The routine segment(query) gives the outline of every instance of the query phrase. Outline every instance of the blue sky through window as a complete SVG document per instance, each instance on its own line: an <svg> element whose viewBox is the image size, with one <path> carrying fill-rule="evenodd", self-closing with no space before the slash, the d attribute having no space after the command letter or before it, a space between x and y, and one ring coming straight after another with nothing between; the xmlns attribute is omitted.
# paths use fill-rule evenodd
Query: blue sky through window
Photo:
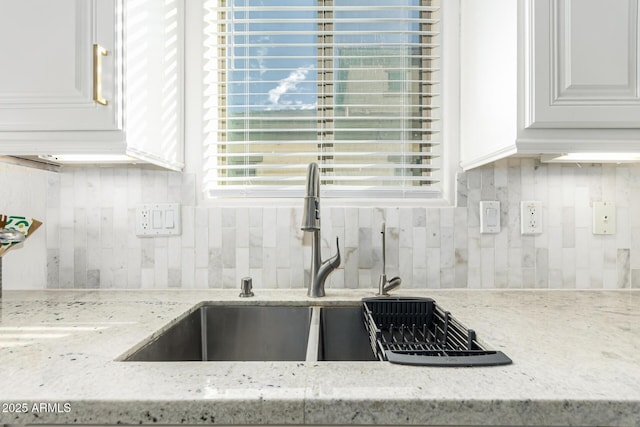
<svg viewBox="0 0 640 427"><path fill-rule="evenodd" d="M228 103L231 112L239 113L247 109L255 111L290 110L313 110L317 109L318 75L318 34L317 11L313 9L318 4L317 0L231 0L233 7L232 33L231 37L233 45L227 53L232 66L229 72ZM334 0L334 5L338 7L334 14L336 31L334 55L338 56L345 51L350 56L357 54L359 47L361 55L371 55L371 48L385 48L387 53L395 45L418 44L417 24L410 20L417 17L418 11L401 7L418 5L420 0ZM339 6L364 7L360 10L341 10ZM392 8L376 9L376 6L391 6ZM363 18L373 20L366 23ZM334 63L339 67L339 59Z"/></svg>
<svg viewBox="0 0 640 427"><path fill-rule="evenodd" d="M235 0L234 9L233 49L231 77L230 94L230 105L245 105L249 96L250 109L267 110L296 109L315 109L317 105L317 26L316 22L317 14L315 10L305 10L300 7L316 6L316 0ZM291 6L289 10L260 10L265 6L274 7Z"/></svg>

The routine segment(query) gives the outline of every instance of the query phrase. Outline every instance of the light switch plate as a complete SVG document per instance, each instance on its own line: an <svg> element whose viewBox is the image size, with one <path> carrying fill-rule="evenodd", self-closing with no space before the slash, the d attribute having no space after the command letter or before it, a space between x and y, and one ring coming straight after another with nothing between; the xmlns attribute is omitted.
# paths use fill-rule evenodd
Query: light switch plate
<svg viewBox="0 0 640 427"><path fill-rule="evenodd" d="M153 203L151 204L142 204L136 206L136 216L135 231L137 236L142 237L155 237L181 235L180 204L174 203Z"/></svg>
<svg viewBox="0 0 640 427"><path fill-rule="evenodd" d="M500 201L480 201L480 233L499 233L501 229L500 222Z"/></svg>
<svg viewBox="0 0 640 427"><path fill-rule="evenodd" d="M602 235L611 235L616 233L616 218L615 203L611 202L598 201L593 203L593 234Z"/></svg>

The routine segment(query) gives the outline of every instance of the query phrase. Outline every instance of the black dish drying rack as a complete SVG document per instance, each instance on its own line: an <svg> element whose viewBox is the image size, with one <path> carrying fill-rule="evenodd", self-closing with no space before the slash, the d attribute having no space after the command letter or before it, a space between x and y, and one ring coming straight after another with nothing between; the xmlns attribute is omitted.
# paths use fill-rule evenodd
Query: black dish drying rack
<svg viewBox="0 0 640 427"><path fill-rule="evenodd" d="M363 299L362 309L365 326L369 334L372 350L380 360L400 364L430 366L489 366L509 364L513 362L503 352L486 349L477 342L475 332L465 327L448 312L443 310L431 298L412 298L379 297Z"/></svg>

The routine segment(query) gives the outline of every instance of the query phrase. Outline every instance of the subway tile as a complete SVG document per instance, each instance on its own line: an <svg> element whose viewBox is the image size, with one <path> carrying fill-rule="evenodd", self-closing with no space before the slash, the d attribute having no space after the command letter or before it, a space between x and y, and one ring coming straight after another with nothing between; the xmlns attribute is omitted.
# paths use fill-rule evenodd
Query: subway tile
<svg viewBox="0 0 640 427"><path fill-rule="evenodd" d="M617 266L617 283L616 288L629 288L631 280L630 277L630 250L627 248L618 248L617 251L616 268Z"/></svg>
<svg viewBox="0 0 640 427"><path fill-rule="evenodd" d="M155 247L154 250L154 281L155 279L154 288L164 288L168 287L168 270L167 266L168 262L168 252L166 247ZM103 271L101 268L101 274Z"/></svg>
<svg viewBox="0 0 640 427"><path fill-rule="evenodd" d="M437 289L441 287L441 280L440 271L441 273L440 260L441 256L439 248L426 248L426 283L424 284L426 288ZM423 287L418 284L416 284L416 287Z"/></svg>
<svg viewBox="0 0 640 427"><path fill-rule="evenodd" d="M226 207L221 209L221 222L220 226L228 228L236 226L236 209L232 208Z"/></svg>
<svg viewBox="0 0 640 427"><path fill-rule="evenodd" d="M181 227L180 244L182 247L193 248L195 247L195 235L202 232L196 228L196 209L192 206L181 206L181 218L182 222Z"/></svg>
<svg viewBox="0 0 640 427"><path fill-rule="evenodd" d="M523 289L523 268L512 268L510 267L508 271L508 289Z"/></svg>
<svg viewBox="0 0 640 427"><path fill-rule="evenodd" d="M186 205L196 205L196 174L188 173L183 175L182 188L182 192L180 202Z"/></svg>
<svg viewBox="0 0 640 427"><path fill-rule="evenodd" d="M482 289L488 289L495 288L495 253L494 248L486 248L482 247L480 255L481 259L481 271Z"/></svg>
<svg viewBox="0 0 640 427"><path fill-rule="evenodd" d="M249 230L250 226L249 221L249 208L238 208L234 210L235 215L236 243L237 246L243 248L249 248Z"/></svg>
<svg viewBox="0 0 640 427"><path fill-rule="evenodd" d="M234 281L239 287L240 282L241 278L249 276L250 271L249 254L249 248L236 248L235 254L236 262L235 264L236 274Z"/></svg>
<svg viewBox="0 0 640 427"><path fill-rule="evenodd" d="M115 281L113 264L113 258L114 250L111 248L102 248L101 252L100 273L100 287L110 289L115 287ZM156 264L156 270L158 267Z"/></svg>
<svg viewBox="0 0 640 427"><path fill-rule="evenodd" d="M387 210L383 208L373 208L372 211L372 227L375 231L375 229L381 230L381 224L384 222L386 226L387 219L386 214L387 214Z"/></svg>
<svg viewBox="0 0 640 427"><path fill-rule="evenodd" d="M640 289L640 269L632 269L631 272L631 278L630 285L631 283L631 288L636 289Z"/></svg>
<svg viewBox="0 0 640 427"><path fill-rule="evenodd" d="M182 281L181 269L169 268L167 271L167 286L170 288L189 288Z"/></svg>
<svg viewBox="0 0 640 427"><path fill-rule="evenodd" d="M409 209L401 209L399 213L399 244L400 248L411 248L413 245L413 225L412 216L413 212Z"/></svg>
<svg viewBox="0 0 640 427"><path fill-rule="evenodd" d="M365 268L363 269L358 269L358 288L375 288L378 284L377 277L374 284L374 279L371 273L371 269Z"/></svg>
<svg viewBox="0 0 640 427"><path fill-rule="evenodd" d="M335 289L344 289L345 287L345 273L343 268L337 268L330 276L330 288Z"/></svg>
<svg viewBox="0 0 640 427"><path fill-rule="evenodd" d="M602 277L602 283L595 287L600 288L608 290L619 289L618 285L618 281L617 272L615 269L604 269Z"/></svg>
<svg viewBox="0 0 640 427"><path fill-rule="evenodd" d="M375 226L379 226L379 224L373 224L373 210L367 207L363 207L358 209L358 228L370 228Z"/></svg>
<svg viewBox="0 0 640 427"><path fill-rule="evenodd" d="M239 281L237 278L237 272L235 268L222 268L222 289L228 289L237 288L239 285Z"/></svg>
<svg viewBox="0 0 640 427"><path fill-rule="evenodd" d="M236 233L235 228L227 227L222 228L222 264L224 268L236 268Z"/></svg>
<svg viewBox="0 0 640 427"><path fill-rule="evenodd" d="M222 288L222 273L223 269L222 252L223 248L215 247L213 248L209 248L208 278L208 288L217 289Z"/></svg>
<svg viewBox="0 0 640 427"><path fill-rule="evenodd" d="M372 259L372 229L369 227L363 227L359 229L358 246L359 250L358 263L358 267L361 269L368 269L372 268L373 264Z"/></svg>
<svg viewBox="0 0 640 427"><path fill-rule="evenodd" d="M385 211L385 218L386 226L390 228L399 228L400 222L399 214L400 210L401 209L397 207L394 207L390 208L386 208Z"/></svg>
<svg viewBox="0 0 640 427"><path fill-rule="evenodd" d="M126 251L127 255L127 281L128 287L135 288L141 286L141 277L142 263L141 259L142 255L140 248L133 248L129 247Z"/></svg>
<svg viewBox="0 0 640 427"><path fill-rule="evenodd" d="M93 289L97 289L101 287L100 276L100 270L98 269L90 269L86 271L86 288Z"/></svg>
<svg viewBox="0 0 640 427"><path fill-rule="evenodd" d="M262 268L263 264L263 232L262 228L254 227L249 228L249 266L253 269L258 268Z"/></svg>
<svg viewBox="0 0 640 427"><path fill-rule="evenodd" d="M420 269L426 269L427 228L423 227L413 227L413 240L414 242L412 250L413 254L413 267L414 271Z"/></svg>
<svg viewBox="0 0 640 427"><path fill-rule="evenodd" d="M536 269L535 276L535 287L542 289L549 288L549 252L547 248L536 248L535 253L536 260L535 269Z"/></svg>
<svg viewBox="0 0 640 427"><path fill-rule="evenodd" d="M181 261L179 266L172 269L176 271L176 280L180 280L180 287L190 289L195 288L195 274L196 268L195 249L191 248L181 248L181 253L179 258ZM170 283L172 278L170 269L169 274Z"/></svg>
<svg viewBox="0 0 640 427"><path fill-rule="evenodd" d="M289 289L291 286L290 269L286 268L278 268L276 272L276 278L277 288Z"/></svg>
<svg viewBox="0 0 640 427"><path fill-rule="evenodd" d="M496 195L495 176L495 169L493 168L486 167L481 169L480 170L480 178L481 182L480 195L480 200L495 200Z"/></svg>
<svg viewBox="0 0 640 427"><path fill-rule="evenodd" d="M276 239L277 256L276 265L280 268L288 268L290 265L290 227L283 225L277 225L276 228L277 232ZM311 242L309 238L309 246Z"/></svg>
<svg viewBox="0 0 640 427"><path fill-rule="evenodd" d="M386 266L393 269L397 269L399 264L399 231L397 227L387 227L387 230L385 238L386 242L385 241L386 249L385 247L386 255ZM381 255L382 245L381 239L376 246L380 248L380 253Z"/></svg>
<svg viewBox="0 0 640 427"><path fill-rule="evenodd" d="M88 288L87 274L86 261L86 247L76 247L74 250L74 288Z"/></svg>
<svg viewBox="0 0 640 427"><path fill-rule="evenodd" d="M359 240L359 217L357 208L345 208L345 239L344 243L345 247L357 247Z"/></svg>
<svg viewBox="0 0 640 427"><path fill-rule="evenodd" d="M275 247L263 247L262 251L263 251L262 281L265 288L277 288L277 270L276 266L277 250Z"/></svg>
<svg viewBox="0 0 640 427"><path fill-rule="evenodd" d="M240 291L241 287L242 280L246 277L251 278L252 284L252 289L254 290L269 288L265 287L263 279L263 269L259 268L250 268L248 274L242 277L240 282L238 284L238 291Z"/></svg>
<svg viewBox="0 0 640 427"><path fill-rule="evenodd" d="M222 248L222 210L219 208L209 208L208 229L208 236L209 234L208 245L209 247Z"/></svg>
<svg viewBox="0 0 640 427"><path fill-rule="evenodd" d="M142 170L137 168L126 168L126 182L127 202L127 206L131 207L136 205L142 203Z"/></svg>
<svg viewBox="0 0 640 427"><path fill-rule="evenodd" d="M141 280L140 289L151 289L155 288L156 281L155 280L155 272L154 268L141 268ZM93 270L98 272L98 279L99 277L99 270Z"/></svg>
<svg viewBox="0 0 640 427"><path fill-rule="evenodd" d="M47 279L46 287L52 289L59 288L60 278L59 250L59 248L47 248L46 255L46 281Z"/></svg>
<svg viewBox="0 0 640 427"><path fill-rule="evenodd" d="M562 254L563 265L562 274L563 279L561 288L570 289L577 289L576 258L576 250L572 248L566 248L568 249L563 249Z"/></svg>

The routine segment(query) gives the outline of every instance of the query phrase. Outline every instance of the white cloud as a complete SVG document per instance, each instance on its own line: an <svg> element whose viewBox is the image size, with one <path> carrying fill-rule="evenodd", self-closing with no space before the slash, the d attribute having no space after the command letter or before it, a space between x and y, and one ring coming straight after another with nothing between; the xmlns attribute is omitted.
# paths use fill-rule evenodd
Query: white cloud
<svg viewBox="0 0 640 427"><path fill-rule="evenodd" d="M296 90L298 84L306 79L308 73L313 68L313 64L308 66L298 68L290 73L287 77L279 81L278 86L269 91L269 100L274 106L289 105L292 103L285 103L281 101L281 97L285 94Z"/></svg>
<svg viewBox="0 0 640 427"><path fill-rule="evenodd" d="M265 58L269 53L269 48L265 47L266 46L262 46L257 49L256 55L257 53L257 59L260 75L264 75L267 71L267 68ZM258 39L259 43L266 43L270 42L270 38L267 36L263 36Z"/></svg>

